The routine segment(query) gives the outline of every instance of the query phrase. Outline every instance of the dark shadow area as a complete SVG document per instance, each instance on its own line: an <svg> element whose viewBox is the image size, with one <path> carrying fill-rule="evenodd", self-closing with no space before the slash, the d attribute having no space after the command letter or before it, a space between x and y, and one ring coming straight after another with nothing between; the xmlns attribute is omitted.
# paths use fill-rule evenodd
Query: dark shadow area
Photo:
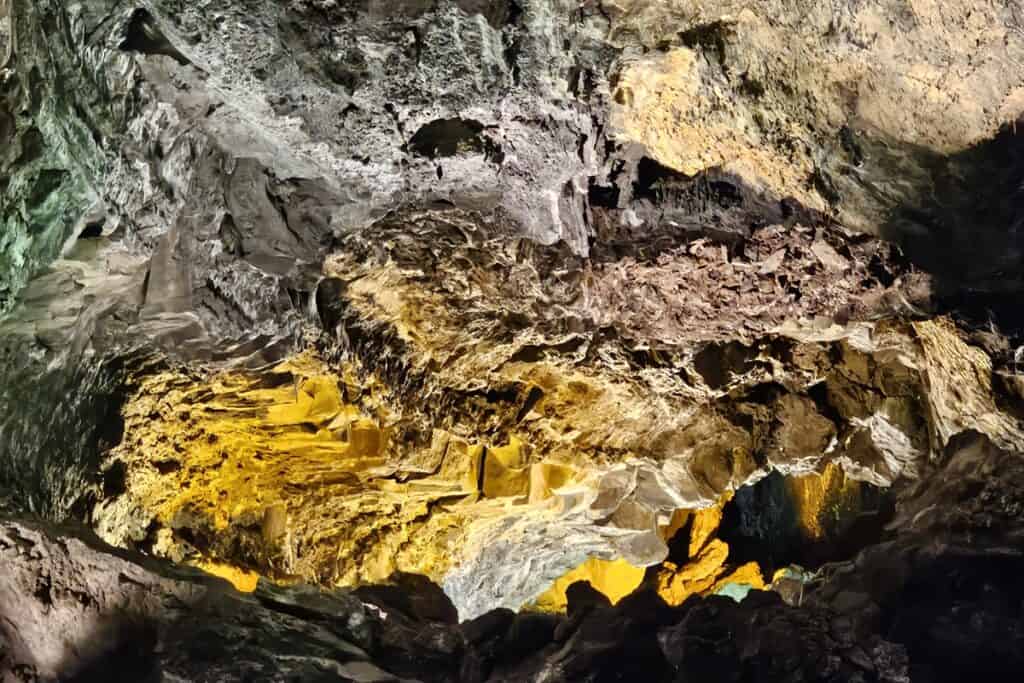
<svg viewBox="0 0 1024 683"><path fill-rule="evenodd" d="M139 8L133 13L119 48L124 51L145 54L156 54L170 57L183 66L192 63L171 42L161 30L152 14L146 10Z"/></svg>
<svg viewBox="0 0 1024 683"><path fill-rule="evenodd" d="M706 384L713 390L719 390L732 381L734 375L740 376L749 370L760 354L760 349L754 346L749 346L737 341L709 343L694 355L693 360L694 369L700 374Z"/></svg>
<svg viewBox="0 0 1024 683"><path fill-rule="evenodd" d="M900 245L913 263L934 276L936 305L940 311L958 314L971 324L984 325L991 320L1006 331L1019 334L1024 328L1024 309L1018 304L1024 291L1024 128L1018 132L1016 124L1006 124L995 137L948 157L923 147L886 141L869 135L858 135L859 149L869 170L860 180L883 205L891 201L883 187L900 186L903 197L890 211L888 219L881 227L879 235Z"/></svg>
<svg viewBox="0 0 1024 683"><path fill-rule="evenodd" d="M343 280L334 277L324 278L317 286L314 294L317 313L324 330L334 334L345 315L347 285Z"/></svg>
<svg viewBox="0 0 1024 683"><path fill-rule="evenodd" d="M456 0L456 5L467 14L479 14L485 18L492 27L499 30L509 24L515 24L522 12L522 7L514 0Z"/></svg>
<svg viewBox="0 0 1024 683"><path fill-rule="evenodd" d="M566 615L495 610L459 624L449 598L425 577L396 573L386 584L349 591L262 584L253 595L241 596L222 581L189 569L103 546L90 532L0 519L0 556L9 570L0 575L0 596L10 596L13 586L31 586L12 601L0 601L0 674L11 674L6 680L48 680L54 652L64 652L55 680L79 683L175 680L392 680L385 671L407 679L468 683L526 681L554 671L553 681L796 681L914 681L918 683L945 683L982 675L991 680L1012 680L1024 665L1023 556L995 545L969 549L946 543L875 548L874 558L852 575L836 575L820 591L811 586L799 607L788 605L778 593L753 591L740 603L724 596L694 597L673 608L646 586L613 605L584 582L569 587ZM48 640L47 619L69 625ZM50 655L42 671L37 657Z"/></svg>
<svg viewBox="0 0 1024 683"><path fill-rule="evenodd" d="M752 187L739 176L716 168L691 176L675 171L646 156L631 158L628 152L622 151L606 184L591 178L588 190L588 203L595 236L591 241L590 259L597 264L615 262L628 257L646 263L654 262L661 254L700 238L727 245L732 253L741 252L743 243L758 229L768 225L799 223L806 226L828 226L829 218L791 198L776 197ZM627 208L643 223L637 226L622 217Z"/></svg>
<svg viewBox="0 0 1024 683"><path fill-rule="evenodd" d="M1010 335L1024 333L1024 309L1017 304L1024 291L1024 123L1006 125L992 138L951 156L844 126L835 143L834 153L815 173L815 186L833 205L866 216L883 216L873 226L881 238L897 245L889 264L877 264L878 280L887 286L914 267L931 275L934 287L923 314L950 313L976 328L992 322ZM715 168L690 177L630 150L609 150L614 162L608 179L591 178L588 194L589 215L595 235L591 245L591 259L597 263L615 262L628 257L650 264L664 253L701 237L729 246L730 252L742 252L744 242L761 227L776 224L835 229L833 219L790 198L774 197L754 189L741 178ZM872 239L868 235L845 235L832 243L862 244ZM622 219L627 208L641 224Z"/></svg>
<svg viewBox="0 0 1024 683"><path fill-rule="evenodd" d="M353 592L364 602L388 607L399 612L410 619L441 622L451 624L457 624L459 620L456 608L441 588L424 576L402 572L395 572L390 578L388 584L360 586Z"/></svg>
<svg viewBox="0 0 1024 683"><path fill-rule="evenodd" d="M767 577L778 569L794 563L811 570L828 562L850 559L863 548L878 543L882 537L884 526L892 516L892 502L882 489L861 482L853 491L845 490L841 493L826 491L821 510L812 516L807 512L808 502L798 499L788 478L775 471L753 485L740 488L724 508L718 537L730 546L729 559L731 563L758 562Z"/></svg>
<svg viewBox="0 0 1024 683"><path fill-rule="evenodd" d="M63 683L157 683L163 680L157 652L158 636L157 626L150 621L125 615L106 619L96 627L92 637L79 648L80 660L66 668L60 679Z"/></svg>
<svg viewBox="0 0 1024 683"><path fill-rule="evenodd" d="M95 239L101 237L103 233L105 218L100 218L94 220L88 221L84 226L78 237L80 239Z"/></svg>
<svg viewBox="0 0 1024 683"><path fill-rule="evenodd" d="M43 169L38 174L31 190L27 197L27 204L34 209L44 203L70 176L69 172L59 169ZM41 230L44 226L34 226Z"/></svg>
<svg viewBox="0 0 1024 683"><path fill-rule="evenodd" d="M440 157L450 157L459 154L484 153L485 143L482 134L484 127L480 122L470 119L452 118L434 120L418 129L408 143L408 150L417 155L434 159Z"/></svg>
<svg viewBox="0 0 1024 683"><path fill-rule="evenodd" d="M145 683L163 680L218 681L291 681L398 680L387 672L427 681L456 681L461 644L452 604L441 590L422 576L393 577L390 585L357 597L349 591L322 589L306 585L276 586L262 582L254 594L239 594L226 582L193 569L107 546L89 530L77 525L56 526L33 518L0 516L0 680L35 681Z"/></svg>
<svg viewBox="0 0 1024 683"><path fill-rule="evenodd" d="M886 624L887 637L906 646L911 658L911 680L924 683L958 683L969 680L1016 681L1024 668L1024 580L1024 558L1018 554L1001 556L951 549L950 553L918 563L906 584L882 606Z"/></svg>
<svg viewBox="0 0 1024 683"><path fill-rule="evenodd" d="M129 357L104 361L84 361L81 366L48 370L20 361L2 362L6 359L20 359L18 348L0 348L0 380L0 399L7 408L0 418L0 491L9 492L25 509L58 521L69 517L85 521L101 484L100 461L104 452L119 443L122 437L123 421L120 412L128 391L127 377L136 366L136 360Z"/></svg>

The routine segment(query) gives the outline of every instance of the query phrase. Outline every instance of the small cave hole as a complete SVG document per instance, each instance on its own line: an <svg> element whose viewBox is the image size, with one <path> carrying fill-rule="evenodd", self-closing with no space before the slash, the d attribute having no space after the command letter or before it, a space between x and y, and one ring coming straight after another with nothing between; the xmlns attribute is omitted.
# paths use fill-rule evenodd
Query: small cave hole
<svg viewBox="0 0 1024 683"><path fill-rule="evenodd" d="M94 221L87 222L79 234L79 239L94 239L102 237L105 220L102 218Z"/></svg>
<svg viewBox="0 0 1024 683"><path fill-rule="evenodd" d="M758 350L744 345L738 342L733 341L726 343L709 343L694 356L693 363L694 367L709 387L714 390L722 389L736 376L740 376L749 370L752 363L758 356Z"/></svg>
<svg viewBox="0 0 1024 683"><path fill-rule="evenodd" d="M191 64L189 60L174 46L161 30L152 14L147 10L140 8L134 11L125 31L123 39L119 46L121 51L145 54L162 55L170 57L182 65Z"/></svg>
<svg viewBox="0 0 1024 683"><path fill-rule="evenodd" d="M519 423L533 410L544 396L544 392L538 387L531 387L525 400L518 412L515 421Z"/></svg>
<svg viewBox="0 0 1024 683"><path fill-rule="evenodd" d="M456 0L456 5L464 12L470 15L479 14L495 29L501 29L508 25L514 25L518 22L523 10L515 0Z"/></svg>
<svg viewBox="0 0 1024 683"><path fill-rule="evenodd" d="M633 191L635 197L648 199L656 202L661 201L667 189L680 185L684 185L691 180L687 176L671 169L648 157L642 157L637 166Z"/></svg>
<svg viewBox="0 0 1024 683"><path fill-rule="evenodd" d="M593 207L599 207L611 209L615 209L619 207L620 192L619 188L614 185L607 186L598 184L595 178L591 177L589 180L588 191L588 203Z"/></svg>
<svg viewBox="0 0 1024 683"><path fill-rule="evenodd" d="M347 286L345 282L338 278L326 278L319 283L314 296L318 316L324 329L333 333L344 318L346 309L346 298Z"/></svg>
<svg viewBox="0 0 1024 683"><path fill-rule="evenodd" d="M468 119L453 118L436 120L424 125L413 135L408 144L408 149L415 154L432 159L455 156L461 154L485 153L487 146L482 134L484 127L480 122Z"/></svg>
<svg viewBox="0 0 1024 683"><path fill-rule="evenodd" d="M225 252L240 258L244 257L245 253L243 245L243 238L235 223L231 214L225 214L221 220L221 224L218 231L218 235L222 243Z"/></svg>
<svg viewBox="0 0 1024 683"><path fill-rule="evenodd" d="M127 490L127 466L122 460L118 459L113 462L103 473L102 482L104 498L108 499L123 495Z"/></svg>

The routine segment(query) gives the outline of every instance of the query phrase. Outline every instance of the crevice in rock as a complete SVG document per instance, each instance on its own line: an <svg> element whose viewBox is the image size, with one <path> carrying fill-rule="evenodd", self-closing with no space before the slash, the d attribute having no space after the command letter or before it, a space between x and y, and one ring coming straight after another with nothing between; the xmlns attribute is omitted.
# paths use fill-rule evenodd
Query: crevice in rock
<svg viewBox="0 0 1024 683"><path fill-rule="evenodd" d="M176 47L171 42L160 28L155 18L148 10L140 8L134 11L124 33L123 39L119 46L121 50L128 52L136 52L144 54L155 54L170 57L182 65L191 64L190 60Z"/></svg>
<svg viewBox="0 0 1024 683"><path fill-rule="evenodd" d="M509 0L507 4L506 26L503 32L503 40L505 44L502 57L512 76L512 83L515 87L521 84L523 66L520 62L523 54L523 44L526 37L521 33L525 30L522 25L523 9L517 0Z"/></svg>
<svg viewBox="0 0 1024 683"><path fill-rule="evenodd" d="M452 118L454 119L439 119L424 125L417 130L407 144L408 150L417 155L433 159L469 154L486 154L500 164L500 148L483 134L484 126L480 122L470 119Z"/></svg>
<svg viewBox="0 0 1024 683"><path fill-rule="evenodd" d="M1024 286L1019 275L1024 258L1024 213L1021 209L1021 184L1024 179L1024 135L1018 134L1016 124L1008 123L993 137L954 154L943 155L918 146L901 144L865 134L856 139L875 163L894 175L900 174L911 160L918 162L924 171L905 180L916 190L915 200L892 207L880 229L882 236L902 246L909 260L934 276L937 298L944 309L954 311L979 327L993 323L1012 335L1024 330L1024 319L1015 303Z"/></svg>
<svg viewBox="0 0 1024 683"><path fill-rule="evenodd" d="M36 177L32 189L26 198L27 208L31 211L35 211L68 180L70 174L62 169L42 169ZM49 227L43 222L30 224L35 230L41 231Z"/></svg>
<svg viewBox="0 0 1024 683"><path fill-rule="evenodd" d="M710 343L703 348L693 357L693 366L711 389L718 390L724 387L736 376L742 376L749 367L752 361L758 357L759 351L755 348L734 341L723 343Z"/></svg>
<svg viewBox="0 0 1024 683"><path fill-rule="evenodd" d="M726 49L731 35L736 29L732 22L721 20L697 25L678 34L678 38L681 44L692 49L701 49L706 52L711 52L715 57L722 68L724 73L728 74L726 55Z"/></svg>

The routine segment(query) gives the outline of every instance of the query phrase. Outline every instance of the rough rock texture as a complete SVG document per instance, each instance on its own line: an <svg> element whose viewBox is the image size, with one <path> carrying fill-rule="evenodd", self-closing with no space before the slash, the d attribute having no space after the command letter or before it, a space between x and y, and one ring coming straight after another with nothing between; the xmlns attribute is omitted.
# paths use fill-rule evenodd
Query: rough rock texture
<svg viewBox="0 0 1024 683"><path fill-rule="evenodd" d="M582 582L569 589L568 613L560 616L495 610L457 626L454 607L437 588L416 577L396 575L388 585L330 593L262 584L252 595L240 595L218 580L107 547L87 534L5 516L0 526L0 558L6 570L0 578L0 644L14 674L28 681L62 675L68 680L95 680L98 671L119 680L197 680L330 680L521 681L701 680L842 681L957 681L973 674L1005 679L1021 669L1022 622L1020 593L1020 454L1000 450L976 432L957 437L937 464L901 499L890 540L861 552L854 561L829 566L789 604L776 592L751 592L742 603L725 597L693 598L673 609L652 592L640 590L613 606Z"/></svg>
<svg viewBox="0 0 1024 683"><path fill-rule="evenodd" d="M1024 107L1024 15L1015 4L894 0L709 3L684 0L196 0L0 0L0 493L15 513L84 522L121 548L245 576L339 588L414 571L442 585L458 617L477 619L410 654L401 630L386 636L402 664L358 655L402 676L559 680L613 679L650 660L652 680L701 678L702 642L756 619L735 652L715 649L726 679L804 678L901 680L909 667L936 681L960 669L941 666L941 642L962 638L957 662L1020 632L984 591L947 619L957 588L941 582L960 569L1012 597L1013 545L960 534L958 524L1014 526L1012 498L981 498L965 522L916 505L938 490L968 505L967 462L996 463L976 485L993 486L1024 446L1021 372L1022 143L1015 126ZM891 537L819 590L827 604L793 608L762 597L736 605L688 596L770 586L790 597L803 591L798 567L771 576L777 565L817 557L806 570L883 538L880 528L812 553L808 538L876 524L860 517L868 486L896 508ZM38 630L13 660L47 678L62 671L28 584L60 556L46 549L36 569L14 558L9 601ZM630 588L587 617L526 617L490 609L602 601L569 583L581 575L600 585L596 562L622 567ZM105 609L121 598L87 578L106 562L139 563L89 542L73 551L99 563L60 580ZM11 521L9 547L67 548L68 532ZM267 613L250 613L256 648L274 652ZM201 590L157 572L154 595ZM760 633L805 633L807 655ZM219 615L179 597L180 613L216 623ZM636 615L657 588L676 608ZM393 600L428 589L408 578L383 593ZM871 578L898 559L902 583L880 585ZM855 638L832 634L835 613L855 621ZM764 553L765 538L795 544L783 558ZM161 609L144 600L134 611L159 622ZM866 613L843 601L855 593L874 604ZM230 596L224 614L255 603ZM502 660L508 623L516 654ZM313 637L309 657L332 658ZM206 675L182 659L181 677ZM914 633L928 614L940 624Z"/></svg>
<svg viewBox="0 0 1024 683"><path fill-rule="evenodd" d="M200 575L199 571L170 567L114 551L88 535L35 523L6 519L0 532L0 551L5 572L0 582L1 666L17 680L120 680L311 680L395 680L371 664L364 648L373 639L372 620L362 603L350 596L270 589L250 597L236 593L226 582Z"/></svg>
<svg viewBox="0 0 1024 683"><path fill-rule="evenodd" d="M750 676L776 678L801 672L807 680L846 680L859 673L865 680L906 681L907 658L903 648L879 637L858 617L850 619L827 609L799 609L785 605L776 593L759 594L740 605L725 597L671 609L651 593L638 593L613 608L571 599L569 616L515 613L498 610L458 626L453 623L454 611L437 589L400 581L392 586L329 595L263 586L250 596L236 593L226 583L117 553L86 537L9 519L0 526L0 551L7 571L0 581L3 659L12 674L24 680L99 680L187 680L191 681L296 680L397 681L382 665L399 675L437 681L552 681L617 680L626 675L668 681L714 671L728 681L736 674L715 664L723 659ZM706 644L732 631L728 640L735 653ZM833 636L835 625L846 630Z"/></svg>

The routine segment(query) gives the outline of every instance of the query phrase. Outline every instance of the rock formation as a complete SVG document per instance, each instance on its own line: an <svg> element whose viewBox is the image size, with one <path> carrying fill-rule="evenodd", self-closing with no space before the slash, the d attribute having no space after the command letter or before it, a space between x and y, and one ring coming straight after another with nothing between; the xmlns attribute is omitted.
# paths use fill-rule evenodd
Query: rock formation
<svg viewBox="0 0 1024 683"><path fill-rule="evenodd" d="M1024 13L1014 2L590 0L79 0L0 0L0 664L9 680L207 680L506 681L703 680L942 681L1019 671L1021 635L1017 481L1024 444L1023 320L1015 303L1024 290L1024 147L1015 125L1024 108Z"/></svg>

